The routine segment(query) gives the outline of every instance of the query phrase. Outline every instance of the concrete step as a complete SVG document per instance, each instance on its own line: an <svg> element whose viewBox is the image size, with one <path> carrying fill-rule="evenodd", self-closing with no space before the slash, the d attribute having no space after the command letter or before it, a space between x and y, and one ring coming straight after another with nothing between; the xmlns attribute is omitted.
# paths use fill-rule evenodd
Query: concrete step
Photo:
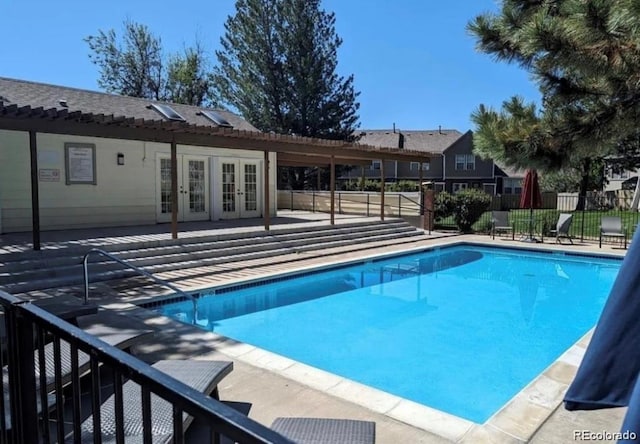
<svg viewBox="0 0 640 444"><path fill-rule="evenodd" d="M185 269L158 272L153 275L159 278L168 281L187 291L191 288L197 287L201 289L215 286L218 282L226 284L230 282L244 281L274 273L285 273L298 266L297 263L331 256L336 257L343 257L348 254L369 250L373 252L385 247L394 247L404 244L417 244L428 239L425 235L392 239L376 240L306 252L290 253L263 258L246 259L242 261L217 264L212 264ZM113 276L113 280L103 281L100 285L107 285L119 294L128 296L143 295L156 297L160 295L173 293L170 289L155 283L140 275L124 276ZM81 298L84 290L82 285L66 285L62 284L53 292L64 290L65 293L74 294ZM32 291L27 288L25 292Z"/></svg>
<svg viewBox="0 0 640 444"><path fill-rule="evenodd" d="M185 250L177 246L140 250L126 250L113 253L119 258L137 267L146 267L164 263L174 263L184 261L192 261L215 257L226 257L233 255L251 253L257 250L264 252L285 249L303 249L324 248L325 244L340 241L362 241L363 239L391 234L396 235L420 233L409 226L385 226L379 227L366 227L366 229L348 232L341 230L335 233L324 231L313 236L297 235L271 236L249 240L225 241L218 243L191 244ZM82 256L74 256L66 258L47 259L46 267L42 267L42 261L31 260L13 264L6 264L5 268L0 268L0 285L8 284L18 280L23 281L56 277L69 273L77 273L77 268L82 262ZM90 265L92 273L121 269L123 266L103 256L91 256Z"/></svg>
<svg viewBox="0 0 640 444"><path fill-rule="evenodd" d="M388 230L411 230L411 227L398 220L380 223L345 224L334 228L324 226L302 231L298 229L288 229L266 234L264 230L244 233L230 233L229 235L198 237L166 241L154 241L152 246L147 242L141 242L121 243L117 245L102 245L98 247L124 260L175 253L186 253L205 249L210 247L221 248L231 248L246 245L255 245L278 241L309 240L330 235L350 234L356 232L363 233L378 231L384 228ZM0 255L0 275L21 271L32 270L35 264L41 264L45 259L48 266L53 267L80 264L84 256L91 247L87 247L53 250L44 250L25 255ZM99 256L91 256L90 263L102 262Z"/></svg>
<svg viewBox="0 0 640 444"><path fill-rule="evenodd" d="M247 263L255 261L273 261L277 258L294 255L320 254L330 248L356 248L360 245L376 242L407 242L423 233L403 222L397 220L393 222L373 224L355 224L337 229L325 228L272 235L250 236L246 238L229 239L215 242L209 240L200 243L188 242L184 245L171 244L135 249L121 249L114 254L130 263L152 273L179 272L188 276L191 270L210 267L228 266L246 268ZM11 263L4 263L5 268L0 268L0 285L4 290L15 293L80 284L84 281L80 256L72 255L68 257L58 255L53 258L30 259L16 262L11 272ZM123 269L121 265L109 260L102 260L90 264L90 282L129 278L138 275L134 270Z"/></svg>

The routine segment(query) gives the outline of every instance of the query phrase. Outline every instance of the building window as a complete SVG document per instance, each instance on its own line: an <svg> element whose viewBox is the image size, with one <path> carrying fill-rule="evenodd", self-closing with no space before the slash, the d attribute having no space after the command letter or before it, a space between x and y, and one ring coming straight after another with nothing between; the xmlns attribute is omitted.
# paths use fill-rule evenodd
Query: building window
<svg viewBox="0 0 640 444"><path fill-rule="evenodd" d="M457 192L465 190L468 188L468 184L466 183L453 183L453 193L457 193Z"/></svg>
<svg viewBox="0 0 640 444"><path fill-rule="evenodd" d="M445 183L441 182L436 182L434 185L434 190L437 192L444 192L445 190Z"/></svg>
<svg viewBox="0 0 640 444"><path fill-rule="evenodd" d="M484 184L483 185L483 190L488 194L492 196L495 195L496 188L496 184L492 183L486 183Z"/></svg>
<svg viewBox="0 0 640 444"><path fill-rule="evenodd" d="M410 170L413 171L417 171L420 167L420 162L410 162ZM422 170L424 171L428 171L430 168L430 162L428 161L426 162L422 162Z"/></svg>
<svg viewBox="0 0 640 444"><path fill-rule="evenodd" d="M517 179L505 178L503 181L503 194L521 194L522 190L522 179Z"/></svg>
<svg viewBox="0 0 640 444"><path fill-rule="evenodd" d="M455 170L475 170L475 156L472 154L457 154L455 157Z"/></svg>
<svg viewBox="0 0 640 444"><path fill-rule="evenodd" d="M381 168L381 161L379 161L373 160L370 169L373 170L380 170Z"/></svg>
<svg viewBox="0 0 640 444"><path fill-rule="evenodd" d="M630 176L630 171L628 170L620 170L612 168L607 169L607 178L615 180L624 180L629 178Z"/></svg>

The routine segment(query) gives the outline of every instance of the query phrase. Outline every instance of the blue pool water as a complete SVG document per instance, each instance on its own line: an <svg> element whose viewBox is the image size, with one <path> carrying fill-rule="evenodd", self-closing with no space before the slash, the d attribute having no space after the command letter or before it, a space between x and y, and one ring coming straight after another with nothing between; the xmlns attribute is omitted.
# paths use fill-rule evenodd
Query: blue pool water
<svg viewBox="0 0 640 444"><path fill-rule="evenodd" d="M203 328L437 409L481 424L595 325L619 269L620 261L613 259L464 246L457 246L314 273L264 284L216 290L216 294L199 298L197 324ZM190 302L179 302L157 308L164 314L189 322L192 315Z"/></svg>

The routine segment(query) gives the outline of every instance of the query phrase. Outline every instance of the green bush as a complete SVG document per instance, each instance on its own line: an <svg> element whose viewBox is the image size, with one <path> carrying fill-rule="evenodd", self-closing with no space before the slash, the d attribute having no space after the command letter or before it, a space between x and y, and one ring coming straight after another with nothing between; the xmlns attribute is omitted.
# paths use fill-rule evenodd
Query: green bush
<svg viewBox="0 0 640 444"><path fill-rule="evenodd" d="M365 180L364 183L360 180L351 180L344 183L341 188L344 191L361 191L361 188L363 191L380 192L380 182L372 180Z"/></svg>
<svg viewBox="0 0 640 444"><path fill-rule="evenodd" d="M404 180L402 181L386 184L385 189L386 191L395 192L413 192L418 191L418 186L417 182L413 181Z"/></svg>
<svg viewBox="0 0 640 444"><path fill-rule="evenodd" d="M475 189L468 189L455 194L454 198L455 202L454 217L455 223L462 232L470 232L473 224L479 220L482 215L489 207L491 203L491 197L483 191Z"/></svg>
<svg viewBox="0 0 640 444"><path fill-rule="evenodd" d="M434 216L435 220L440 220L444 219L453 215L455 208L455 199L453 195L447 192L440 192L435 194L434 209Z"/></svg>

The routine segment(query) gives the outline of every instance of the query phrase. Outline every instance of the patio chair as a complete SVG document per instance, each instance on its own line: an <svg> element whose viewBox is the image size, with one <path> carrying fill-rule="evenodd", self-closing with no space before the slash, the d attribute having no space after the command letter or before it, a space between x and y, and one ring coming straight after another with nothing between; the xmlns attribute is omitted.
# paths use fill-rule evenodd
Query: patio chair
<svg viewBox="0 0 640 444"><path fill-rule="evenodd" d="M492 239L495 239L496 232L511 232L513 241L515 238L515 231L513 226L509 224L509 211L492 211L491 227L491 231Z"/></svg>
<svg viewBox="0 0 640 444"><path fill-rule="evenodd" d="M217 384L233 370L233 363L225 361L193 360L164 360L154 363L153 367L200 392L218 399ZM122 399L124 420L123 425L125 442L143 442L143 409L141 399L141 387L131 379L122 386ZM154 444L163 443L173 442L173 408L172 404L155 395L151 395L151 402L152 440ZM114 394L102 403L100 410L102 443L116 443L116 407ZM81 425L81 442L94 442L93 416L89 416ZM183 430L187 430L194 418L184 413L182 417L183 425ZM73 437L68 437L67 442L74 442Z"/></svg>
<svg viewBox="0 0 640 444"><path fill-rule="evenodd" d="M573 243L572 239L569 233L570 225L571 227L572 219L573 215L568 213L560 213L557 223L556 228L550 231L553 236L555 233L556 243L562 244L561 239L565 238L569 240L572 245Z"/></svg>
<svg viewBox="0 0 640 444"><path fill-rule="evenodd" d="M107 311L102 311L98 313L78 318L79 327L89 334L93 335L107 344L127 351L153 334L153 330L149 329L145 324L130 317ZM63 387L71 383L72 373L71 346L68 342L60 340L60 365L61 383ZM46 391L50 393L54 391L56 383L55 374L55 364L54 343L48 343L44 346ZM6 412L5 418L8 430L11 428L11 420L9 412L9 371L8 366L4 366L2 370L3 389ZM78 372L81 376L90 370L90 356L79 350L78 355ZM35 350L34 355L36 387L39 391L40 381L39 351ZM49 396L49 408L55 403L55 397ZM39 395L37 411L41 412Z"/></svg>
<svg viewBox="0 0 640 444"><path fill-rule="evenodd" d="M298 444L375 444L375 422L365 421L342 419L318 418L306 418L302 417L286 418L276 418L271 427L275 431Z"/></svg>
<svg viewBox="0 0 640 444"><path fill-rule="evenodd" d="M627 244L626 232L623 230L621 218L617 216L603 216L601 219L601 224L599 240L599 247L602 248L602 241L603 237L613 237L623 239L624 247L626 250Z"/></svg>

